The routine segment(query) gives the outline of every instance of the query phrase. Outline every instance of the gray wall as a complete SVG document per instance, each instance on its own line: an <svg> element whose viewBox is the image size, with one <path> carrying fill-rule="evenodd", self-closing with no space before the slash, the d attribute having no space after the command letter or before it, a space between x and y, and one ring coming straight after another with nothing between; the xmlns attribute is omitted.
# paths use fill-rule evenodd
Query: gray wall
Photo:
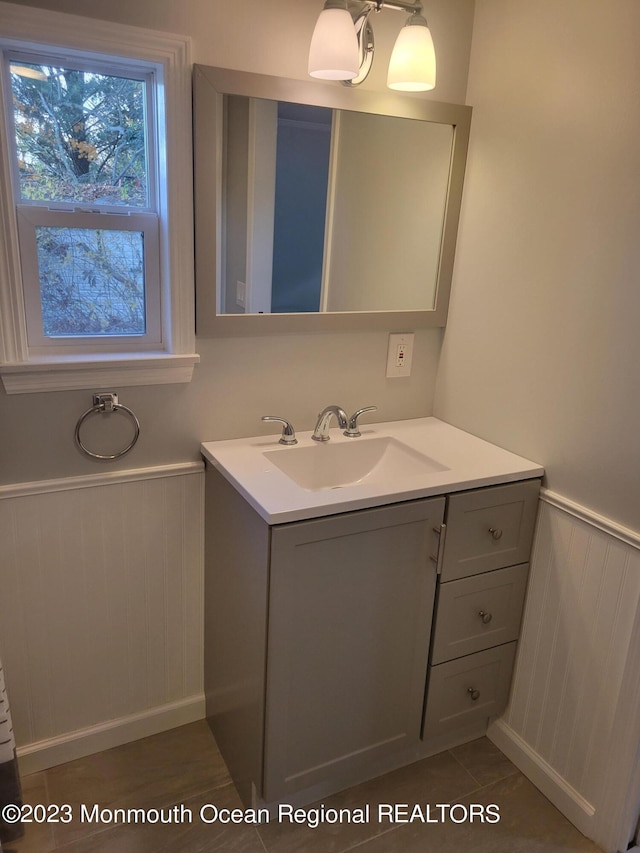
<svg viewBox="0 0 640 853"><path fill-rule="evenodd" d="M109 469L136 467L198 458L199 441L271 432L259 419L265 412L285 416L299 429L311 428L318 410L332 401L348 409L376 403L380 420L430 415L441 339L439 330L418 332L411 379L385 380L387 333L327 334L197 341L202 360L191 385L113 389L120 390L120 401L137 412L142 424L142 436L134 451ZM167 0L69 0L33 0L29 5L191 35L195 62L306 79L307 50L313 26L323 4L316 0ZM76 418L91 404L91 391L54 394L34 394L8 397L0 391L0 482L9 483L94 472L105 467L82 457L72 444ZM429 19L439 49L438 88L427 97L464 103L473 16L473 0L433 1ZM387 10L375 18L376 44L381 55L366 88L384 90L387 59L404 16Z"/></svg>
<svg viewBox="0 0 640 853"><path fill-rule="evenodd" d="M475 110L451 308L438 377L435 415L545 465L550 488L631 528L640 530L640 336L637 329L640 316L639 164L640 112L637 35L640 30L640 4L635 0L539 0L479 0L476 9L468 97Z"/></svg>

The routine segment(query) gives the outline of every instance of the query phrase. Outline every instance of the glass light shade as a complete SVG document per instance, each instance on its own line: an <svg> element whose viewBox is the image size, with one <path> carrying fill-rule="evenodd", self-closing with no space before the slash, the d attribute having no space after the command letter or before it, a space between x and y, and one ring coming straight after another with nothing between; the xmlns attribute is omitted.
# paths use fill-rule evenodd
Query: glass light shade
<svg viewBox="0 0 640 853"><path fill-rule="evenodd" d="M430 90L434 88L436 83L436 61L433 40L425 19L420 16L414 16L400 31L392 53L388 71L387 83L388 87L395 90L413 92Z"/></svg>
<svg viewBox="0 0 640 853"><path fill-rule="evenodd" d="M310 46L308 72L311 77L332 80L350 80L357 76L359 69L359 54L357 37L352 17L345 4L343 8L324 8L317 21Z"/></svg>

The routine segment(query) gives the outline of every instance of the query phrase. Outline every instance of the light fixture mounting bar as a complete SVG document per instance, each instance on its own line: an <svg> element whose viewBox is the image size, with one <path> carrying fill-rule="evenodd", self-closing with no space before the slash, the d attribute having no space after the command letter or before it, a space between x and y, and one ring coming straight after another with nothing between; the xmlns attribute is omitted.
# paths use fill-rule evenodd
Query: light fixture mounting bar
<svg viewBox="0 0 640 853"><path fill-rule="evenodd" d="M422 6L420 2L405 2L405 0L380 0L376 2L376 6L379 10L383 8L387 8L412 13L410 12L415 12L419 13L422 12Z"/></svg>
<svg viewBox="0 0 640 853"><path fill-rule="evenodd" d="M354 18L364 14L368 14L373 11L379 12L386 8L393 10L402 11L406 13L421 13L423 9L422 3L417 0L348 0L348 6Z"/></svg>

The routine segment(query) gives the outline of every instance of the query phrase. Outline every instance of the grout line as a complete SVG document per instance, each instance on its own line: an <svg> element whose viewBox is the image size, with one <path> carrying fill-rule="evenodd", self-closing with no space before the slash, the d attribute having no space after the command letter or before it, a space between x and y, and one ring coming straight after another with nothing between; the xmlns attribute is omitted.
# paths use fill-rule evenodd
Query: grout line
<svg viewBox="0 0 640 853"><path fill-rule="evenodd" d="M396 824L387 829L380 832L368 838L361 841L357 842L350 846L337 851L337 853L347 853L350 851L360 848L373 841L384 837L401 828L405 824Z"/></svg>
<svg viewBox="0 0 640 853"><path fill-rule="evenodd" d="M49 788L48 769L42 771L44 784L46 804L47 806L51 805L51 801Z"/></svg>
<svg viewBox="0 0 640 853"><path fill-rule="evenodd" d="M255 827L255 832L259 840L261 846L265 853L268 853L268 851L264 841L258 827Z"/></svg>
<svg viewBox="0 0 640 853"><path fill-rule="evenodd" d="M466 773L470 774L469 775L477 785L481 787L481 782L473 774L469 769L462 761L462 760L457 757L452 750L447 750L448 753Z"/></svg>
<svg viewBox="0 0 640 853"><path fill-rule="evenodd" d="M511 764L513 769L509 772L497 777L489 782L482 783L461 760L456 756L452 750L447 750L450 754L467 773L472 777L479 787L470 793L473 793L494 784L505 780L520 773L519 769L512 763ZM506 758L504 753L501 754Z"/></svg>
<svg viewBox="0 0 640 853"><path fill-rule="evenodd" d="M53 840L55 845L51 853L56 853L60 850L73 845L85 843L87 840L95 838L97 836L101 836L124 824L108 824L100 825L99 823L94 831L89 831L73 837L65 839L59 838L56 832L56 826L53 824L52 831ZM73 826L77 823L75 820L69 826Z"/></svg>
<svg viewBox="0 0 640 853"><path fill-rule="evenodd" d="M230 779L217 784L205 784L205 786L196 788L180 793L168 800L162 799L160 803L147 806L150 808L160 808L158 809L169 808L184 803L184 801L199 797L209 793L219 792L226 788L233 788L234 792L236 790L233 781Z"/></svg>
<svg viewBox="0 0 640 853"><path fill-rule="evenodd" d="M233 788L235 791L235 787L233 782L230 778L230 780L222 782L216 785L207 785L204 789L199 789L193 792L188 794L186 798L189 799L199 796L208 792L220 791L225 788ZM173 806L175 803L172 803Z"/></svg>
<svg viewBox="0 0 640 853"><path fill-rule="evenodd" d="M179 795L170 801L162 801L156 804L138 806L142 808L155 808L160 810L165 809L211 792L218 792L225 788L234 788L233 782L230 780L219 785L209 786ZM50 853L57 853L58 850L74 844L83 842L109 831L127 826L128 824L115 823L96 827L95 831L91 831L70 839L58 839L54 825L52 835L55 846ZM122 806L113 804L106 808L127 808L126 804ZM47 786L47 799L49 802L49 795ZM78 822L74 819L72 826ZM133 809L137 806L129 806ZM12 853L8 849L6 853Z"/></svg>

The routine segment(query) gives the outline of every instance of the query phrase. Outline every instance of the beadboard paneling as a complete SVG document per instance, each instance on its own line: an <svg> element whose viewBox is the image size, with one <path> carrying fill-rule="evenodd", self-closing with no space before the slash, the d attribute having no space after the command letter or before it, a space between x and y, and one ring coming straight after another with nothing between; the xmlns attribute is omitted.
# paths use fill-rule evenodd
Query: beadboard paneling
<svg viewBox="0 0 640 853"><path fill-rule="evenodd" d="M640 537L611 523L607 530L598 516L591 525L586 510L576 513L572 504L552 495L546 501L543 493L534 543L528 592L510 705L494 729L496 744L504 746L506 738L550 780L551 787L543 788L549 797L554 787L562 787L560 800L568 794L576 805L580 829L599 835L598 823L606 820L607 793L604 782L616 777L611 764L614 744L637 716L637 708L624 707L627 681L640 678L632 640L640 619ZM621 798L630 784L622 776L619 781Z"/></svg>
<svg viewBox="0 0 640 853"><path fill-rule="evenodd" d="M140 471L136 479L92 484L90 476L71 489L62 480L57 490L21 488L19 495L0 496L0 643L11 698L17 745L32 745L117 720L181 705L185 700L202 695L203 476L200 466L188 465L182 475L173 466L163 478L155 468L147 480Z"/></svg>

